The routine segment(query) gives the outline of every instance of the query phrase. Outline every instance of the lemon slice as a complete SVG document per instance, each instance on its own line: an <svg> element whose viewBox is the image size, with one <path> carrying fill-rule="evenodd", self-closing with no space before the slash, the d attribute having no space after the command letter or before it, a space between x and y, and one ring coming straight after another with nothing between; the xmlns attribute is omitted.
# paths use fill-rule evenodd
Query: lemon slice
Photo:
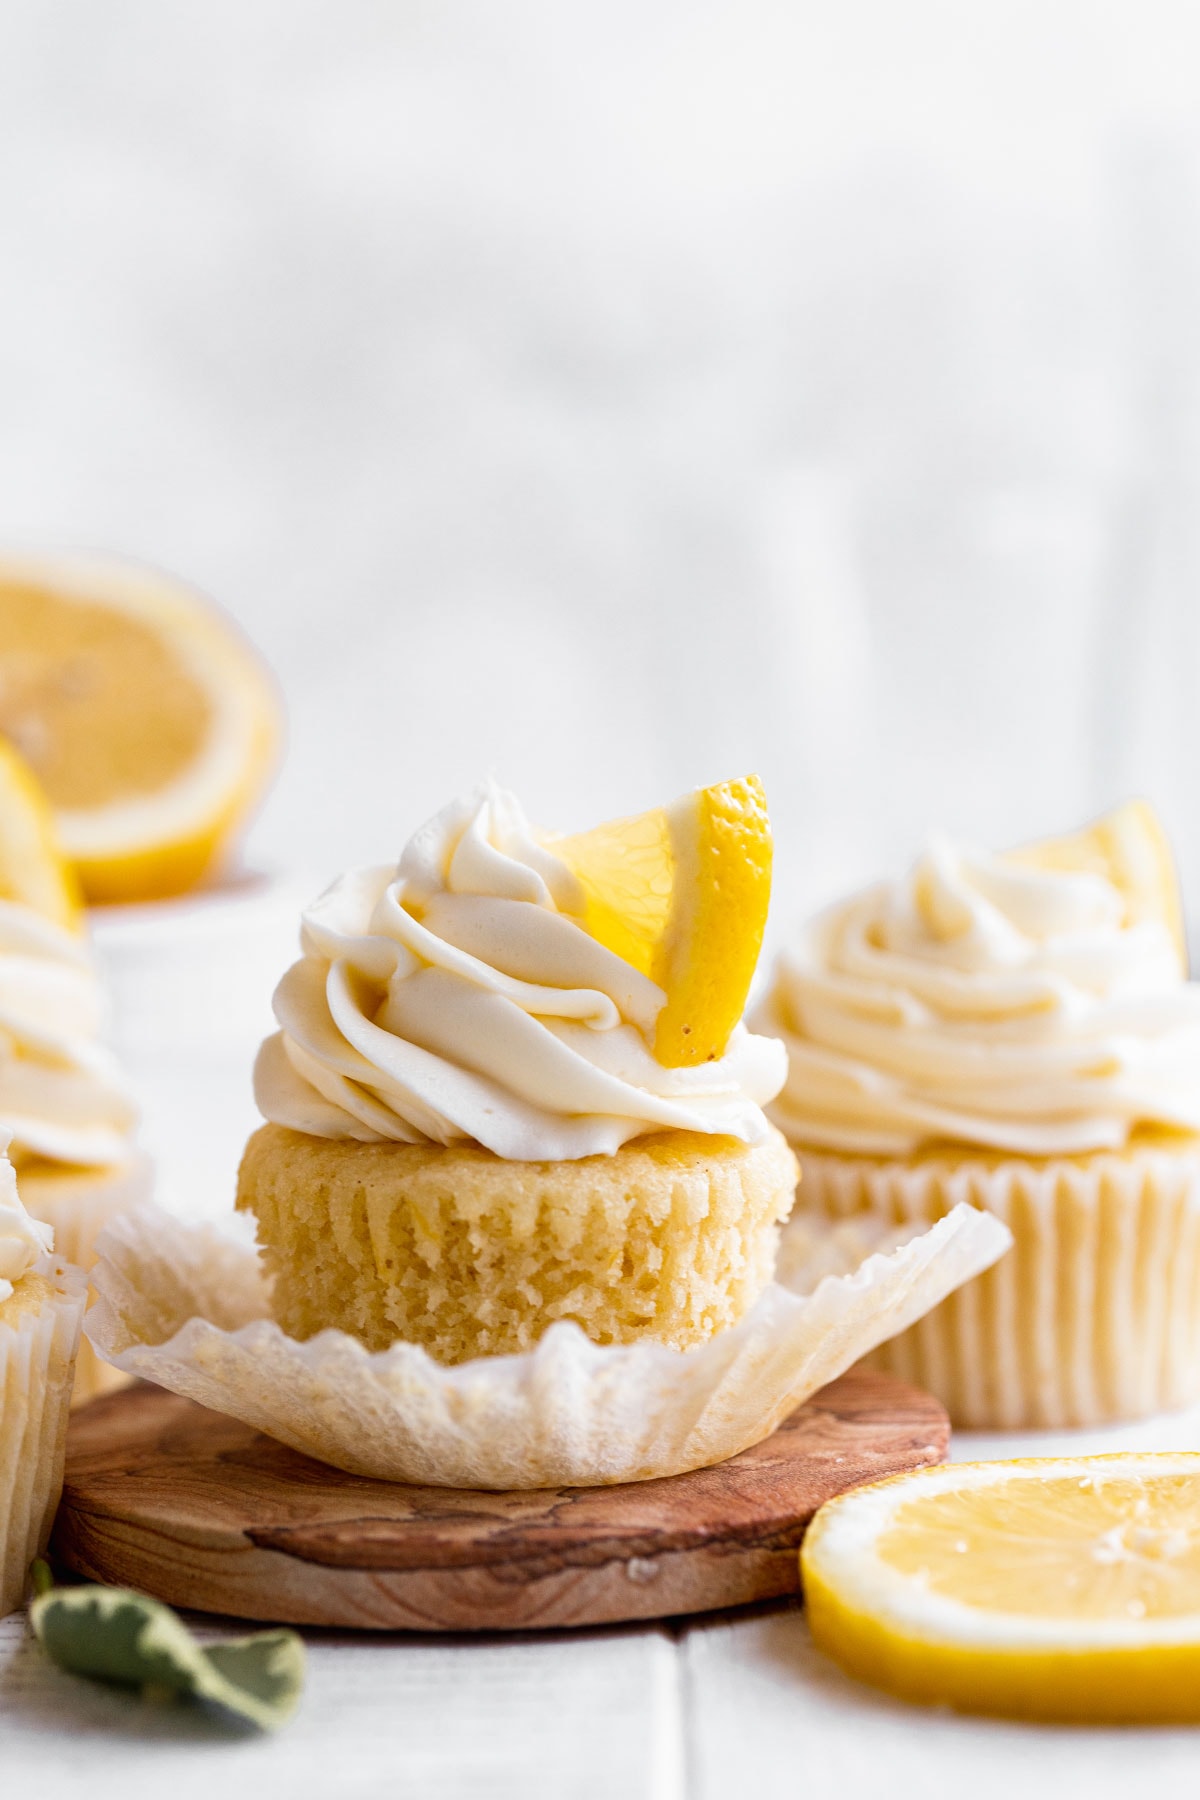
<svg viewBox="0 0 1200 1800"><path fill-rule="evenodd" d="M278 732L278 707L274 689L255 654L228 620L191 590L158 574L112 558L0 556L0 732L25 755L50 799L64 852L75 865L86 897L95 901L141 900L177 893L194 886L218 860L263 787L272 765Z"/></svg>
<svg viewBox="0 0 1200 1800"><path fill-rule="evenodd" d="M1123 804L1076 834L1037 842L1010 852L1010 859L1035 868L1072 873L1093 872L1108 878L1125 898L1129 923L1155 918L1166 924L1174 937L1185 972L1187 965L1187 947L1179 883L1169 839L1155 809L1143 799Z"/></svg>
<svg viewBox="0 0 1200 1800"><path fill-rule="evenodd" d="M655 1056L666 1067L694 1066L720 1057L743 1012L761 946L769 899L773 842L761 780L752 776L694 791L668 807L602 825L587 833L546 840L579 880L585 896L584 924L595 938L664 988L667 998L656 1025Z"/></svg>
<svg viewBox="0 0 1200 1800"><path fill-rule="evenodd" d="M0 899L20 902L67 929L79 931L82 919L81 898L76 877L59 849L52 812L34 774L12 748L0 739Z"/></svg>
<svg viewBox="0 0 1200 1800"><path fill-rule="evenodd" d="M1132 1454L948 1465L847 1492L821 1508L801 1548L801 1570L813 1640L849 1673L910 1701L1013 1717L1101 1722L1200 1721L1200 1453Z"/></svg>

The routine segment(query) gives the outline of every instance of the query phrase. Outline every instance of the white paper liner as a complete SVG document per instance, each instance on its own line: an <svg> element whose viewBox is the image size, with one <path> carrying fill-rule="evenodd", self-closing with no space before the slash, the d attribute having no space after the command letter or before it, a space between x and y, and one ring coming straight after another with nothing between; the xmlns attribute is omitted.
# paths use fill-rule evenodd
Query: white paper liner
<svg viewBox="0 0 1200 1800"><path fill-rule="evenodd" d="M95 1262L97 1241L102 1231L117 1216L148 1201L153 1188L154 1166L146 1155L136 1150L125 1164L115 1169L89 1172L51 1168L18 1174L20 1198L32 1217L53 1227L55 1256L87 1272ZM86 1340L80 1343L72 1401L76 1405L125 1384L129 1379L100 1360Z"/></svg>
<svg viewBox="0 0 1200 1800"><path fill-rule="evenodd" d="M977 1429L1065 1429L1142 1417L1195 1403L1200 1396L1200 1145L1186 1138L1177 1143L1135 1143L1124 1150L1031 1162L1016 1158L996 1163L968 1152L911 1163L801 1150L800 1202L784 1230L779 1261L808 1256L810 1241L856 1240L930 1223L964 1201L988 1211L1012 1228L1014 1251L980 1280L963 1287L876 1353L873 1364L932 1391L946 1405L954 1425Z"/></svg>
<svg viewBox="0 0 1200 1800"><path fill-rule="evenodd" d="M68 1171L40 1165L34 1170L18 1171L18 1187L22 1202L33 1217L52 1226L55 1232L54 1255L86 1271L94 1263L98 1236L116 1215L149 1200L153 1184L153 1165L145 1154L135 1151L126 1163L114 1169L86 1171L72 1169Z"/></svg>
<svg viewBox="0 0 1200 1800"><path fill-rule="evenodd" d="M36 1312L29 1312L12 1325L0 1322L0 1617L17 1608L25 1598L31 1562L44 1550L61 1493L67 1419L75 1360L87 1295L83 1274L51 1256L35 1263L35 1272L54 1281L55 1291Z"/></svg>
<svg viewBox="0 0 1200 1800"><path fill-rule="evenodd" d="M840 1277L852 1274L870 1256L887 1255L909 1242L920 1227L908 1222L899 1225L887 1216L864 1213L841 1220L793 1212L781 1233L775 1279L797 1295L809 1295L825 1277Z"/></svg>
<svg viewBox="0 0 1200 1800"><path fill-rule="evenodd" d="M120 1368L249 1424L308 1455L351 1473L410 1483L498 1490L608 1484L670 1475L720 1462L766 1437L803 1400L998 1258L1012 1241L1004 1225L965 1205L887 1254L871 1256L849 1276L825 1279L804 1297L774 1282L743 1321L696 1349L680 1353L648 1339L626 1346L596 1346L573 1322L555 1322L532 1352L442 1367L420 1347L402 1342L375 1354L341 1331L329 1330L304 1343L288 1338L271 1319L255 1252L234 1246L206 1226L184 1226L152 1209L118 1219L103 1235L93 1282L99 1297L86 1328L99 1353Z"/></svg>

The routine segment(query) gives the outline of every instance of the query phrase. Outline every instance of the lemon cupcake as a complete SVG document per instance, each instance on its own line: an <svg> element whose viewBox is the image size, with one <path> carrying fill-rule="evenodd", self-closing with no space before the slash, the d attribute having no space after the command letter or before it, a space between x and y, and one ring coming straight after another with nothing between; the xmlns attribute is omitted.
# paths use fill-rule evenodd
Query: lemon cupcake
<svg viewBox="0 0 1200 1800"><path fill-rule="evenodd" d="M45 1547L61 1490L67 1417L87 1291L83 1275L51 1255L53 1233L31 1218L18 1197L15 1171L0 1147L0 1617L14 1610L25 1599L31 1562Z"/></svg>
<svg viewBox="0 0 1200 1800"><path fill-rule="evenodd" d="M1016 1239L1010 1254L877 1353L885 1366L936 1391L958 1424L978 1427L1065 1426L1140 1416L1200 1398L1200 987L1187 981L1177 889L1166 840L1150 808L1135 802L1076 836L996 857L933 841L905 879L876 886L823 913L781 958L754 1026L781 1035L789 1051L789 1079L770 1113L800 1155L802 1217L934 1220L963 1199L1002 1218Z"/></svg>
<svg viewBox="0 0 1200 1800"><path fill-rule="evenodd" d="M15 902L0 900L0 1130L10 1136L10 1155L20 1177L22 1196L33 1215L53 1228L57 1251L64 1259L86 1271L94 1263L96 1237L108 1220L146 1197L150 1166L133 1141L137 1113L113 1057L98 1040L101 1006L99 982L86 943L79 936ZM120 1380L83 1344L77 1368L77 1400L83 1400Z"/></svg>
<svg viewBox="0 0 1200 1800"><path fill-rule="evenodd" d="M679 1350L698 1345L744 1316L772 1277L779 1222L792 1204L796 1160L762 1113L785 1079L784 1050L739 1023L761 940L769 892L770 836L761 788L754 778L691 794L674 807L568 839L534 833L513 796L491 785L448 807L415 834L397 864L347 874L303 915L302 954L274 996L279 1032L264 1044L256 1066L256 1100L267 1122L250 1141L240 1170L237 1206L255 1213L277 1321L295 1339L337 1326L374 1350L407 1340L446 1364L528 1349L556 1319L575 1320L598 1345L650 1337Z"/></svg>
<svg viewBox="0 0 1200 1800"><path fill-rule="evenodd" d="M0 740L0 1130L10 1139L10 1155L20 1174L23 1196L35 1217L53 1227L59 1255L85 1270L93 1264L96 1234L112 1216L144 1198L150 1167L133 1142L136 1112L113 1058L99 1041L102 1012L101 985L85 938L78 890L58 848L49 807L30 771L10 748ZM84 1344L78 1367L78 1398L85 1398L114 1379Z"/></svg>

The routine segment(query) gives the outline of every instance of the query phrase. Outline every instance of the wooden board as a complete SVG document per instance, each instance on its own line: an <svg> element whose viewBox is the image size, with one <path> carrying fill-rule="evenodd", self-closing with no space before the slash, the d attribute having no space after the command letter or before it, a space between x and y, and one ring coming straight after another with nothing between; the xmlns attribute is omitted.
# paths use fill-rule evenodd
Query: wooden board
<svg viewBox="0 0 1200 1800"><path fill-rule="evenodd" d="M710 1470L623 1486L496 1493L390 1484L340 1473L225 1417L152 1387L140 1386L98 1399L71 1416L65 1485L51 1552L59 1564L90 1578L138 1588L176 1605L265 1621L386 1630L502 1630L589 1625L707 1611L792 1593L799 1589L797 1547L817 1506L849 1486L944 1459L950 1433L945 1411L930 1396L883 1373L851 1371L800 1407L769 1440Z"/></svg>

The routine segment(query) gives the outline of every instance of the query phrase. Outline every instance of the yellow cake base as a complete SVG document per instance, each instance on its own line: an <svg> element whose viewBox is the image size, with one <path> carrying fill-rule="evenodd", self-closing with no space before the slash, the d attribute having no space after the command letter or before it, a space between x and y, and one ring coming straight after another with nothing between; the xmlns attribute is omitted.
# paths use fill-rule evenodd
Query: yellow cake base
<svg viewBox="0 0 1200 1800"><path fill-rule="evenodd" d="M16 1609L26 1597L31 1562L44 1550L61 1491L67 1418L83 1314L87 1298L85 1281L78 1271L51 1259L42 1259L36 1270L24 1276L0 1305L0 1617Z"/></svg>
<svg viewBox="0 0 1200 1800"><path fill-rule="evenodd" d="M677 1349L692 1348L744 1316L772 1276L780 1221L790 1209L796 1177L795 1158L777 1132L760 1145L673 1131L636 1140L614 1153L570 1162L511 1162L479 1148L324 1141L268 1124L251 1137L239 1172L237 1207L255 1213L277 1321L291 1338L303 1339L335 1326L377 1351L399 1340L421 1344L442 1363L528 1350L557 1319L572 1319L598 1344L621 1344L647 1335Z"/></svg>
<svg viewBox="0 0 1200 1800"><path fill-rule="evenodd" d="M100 1232L115 1217L150 1197L152 1170L149 1159L137 1153L117 1169L96 1170L38 1162L24 1164L17 1173L21 1201L32 1217L53 1227L55 1256L87 1272L95 1262L95 1243ZM79 1346L73 1397L75 1406L126 1383L128 1378L99 1359L85 1338Z"/></svg>
<svg viewBox="0 0 1200 1800"><path fill-rule="evenodd" d="M888 1161L800 1149L802 1220L870 1215L897 1222L934 1221L962 1200L989 1211L1011 1228L1015 1243L1009 1254L874 1354L876 1364L930 1389L946 1404L955 1425L979 1428L1069 1427L1140 1417L1200 1400L1200 1138L1145 1134L1122 1151L1024 1161L953 1148L934 1149L907 1161Z"/></svg>

